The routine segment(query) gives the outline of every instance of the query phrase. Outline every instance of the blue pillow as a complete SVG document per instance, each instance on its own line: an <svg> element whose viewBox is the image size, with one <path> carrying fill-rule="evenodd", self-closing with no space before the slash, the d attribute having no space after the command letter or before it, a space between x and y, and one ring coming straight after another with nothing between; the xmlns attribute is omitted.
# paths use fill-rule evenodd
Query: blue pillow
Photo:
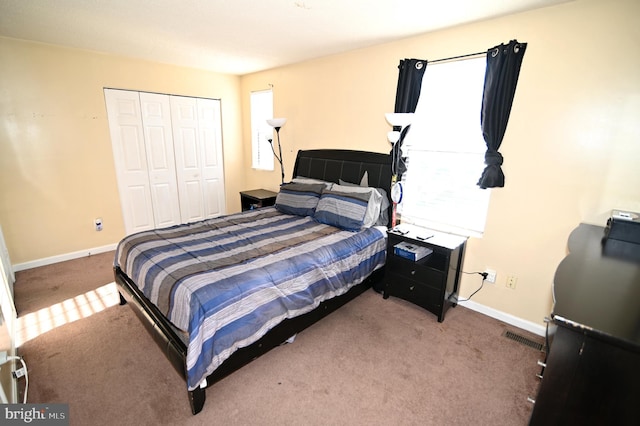
<svg viewBox="0 0 640 426"><path fill-rule="evenodd" d="M365 227L365 218L367 211L369 199L369 194L356 192L348 193L329 190L324 190L315 211L314 219L321 223L326 224L350 231L358 231Z"/></svg>
<svg viewBox="0 0 640 426"><path fill-rule="evenodd" d="M322 191L326 186L323 184L311 184L290 183L282 185L276 199L275 206L278 211L287 214L302 216L312 216L318 204Z"/></svg>

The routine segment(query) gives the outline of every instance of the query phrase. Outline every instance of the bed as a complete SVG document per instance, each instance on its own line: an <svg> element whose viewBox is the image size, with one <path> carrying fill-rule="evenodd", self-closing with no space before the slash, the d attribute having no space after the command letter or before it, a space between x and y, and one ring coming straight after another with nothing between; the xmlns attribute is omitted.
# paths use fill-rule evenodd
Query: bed
<svg viewBox="0 0 640 426"><path fill-rule="evenodd" d="M298 333L356 297L381 280L385 261L386 236L384 232L390 216L388 197L391 180L390 157L386 154L348 150L304 150L297 153L292 182L281 186L275 206L266 207L186 225L138 233L124 238L118 246L113 267L122 305L129 304L176 370L186 381L189 404L194 415L202 410L206 398L205 389L273 348L291 340ZM316 203L309 213L309 203Z"/></svg>

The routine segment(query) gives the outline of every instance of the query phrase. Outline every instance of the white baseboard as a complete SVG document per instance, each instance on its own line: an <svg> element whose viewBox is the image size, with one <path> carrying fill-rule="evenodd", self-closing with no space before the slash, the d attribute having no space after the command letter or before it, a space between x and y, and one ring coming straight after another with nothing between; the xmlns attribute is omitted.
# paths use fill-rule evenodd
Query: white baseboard
<svg viewBox="0 0 640 426"><path fill-rule="evenodd" d="M115 250L118 244L113 244L79 251L55 256L12 265L14 271L20 271L65 261L93 255Z"/></svg>
<svg viewBox="0 0 640 426"><path fill-rule="evenodd" d="M466 301L464 302L459 302L459 305L499 320L503 322L543 337L545 336L546 328L544 325L534 323L495 309L478 303L473 301Z"/></svg>

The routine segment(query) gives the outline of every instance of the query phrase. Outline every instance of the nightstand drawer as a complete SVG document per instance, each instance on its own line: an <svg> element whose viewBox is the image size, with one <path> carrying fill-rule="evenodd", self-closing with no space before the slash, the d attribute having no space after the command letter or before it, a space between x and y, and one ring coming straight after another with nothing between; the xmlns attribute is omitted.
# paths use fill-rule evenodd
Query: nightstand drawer
<svg viewBox="0 0 640 426"><path fill-rule="evenodd" d="M412 280L416 280L425 283L429 283L434 287L439 288L444 278L445 274L441 271L422 265L418 262L414 262L395 256L390 256L387 262L387 269L391 272L395 274Z"/></svg>
<svg viewBox="0 0 640 426"><path fill-rule="evenodd" d="M404 299L428 309L432 309L441 307L443 302L441 291L437 289L416 281L408 279L403 275L397 274L391 271L387 271L385 278L385 284L389 295Z"/></svg>

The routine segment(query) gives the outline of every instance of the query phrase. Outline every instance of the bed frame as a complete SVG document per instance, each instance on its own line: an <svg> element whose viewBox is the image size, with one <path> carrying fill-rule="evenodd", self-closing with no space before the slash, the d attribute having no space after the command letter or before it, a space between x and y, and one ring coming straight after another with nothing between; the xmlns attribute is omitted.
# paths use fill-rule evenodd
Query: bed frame
<svg viewBox="0 0 640 426"><path fill-rule="evenodd" d="M391 160L389 155L371 152L347 150L323 150L298 151L292 177L303 176L338 183L340 179L348 182L359 183L366 170L368 174L369 186L385 189L390 195L391 173ZM207 387L213 384L277 346L358 296L382 278L383 272L380 268L363 282L338 297L324 301L315 310L295 318L285 320L256 342L235 352L214 371L206 380ZM129 304L179 374L186 380L186 364L187 342L182 335L142 293L133 282L119 267L114 267L115 280L120 294L120 305ZM200 387L192 391L188 391L189 404L194 415L202 410L206 396L204 387Z"/></svg>

